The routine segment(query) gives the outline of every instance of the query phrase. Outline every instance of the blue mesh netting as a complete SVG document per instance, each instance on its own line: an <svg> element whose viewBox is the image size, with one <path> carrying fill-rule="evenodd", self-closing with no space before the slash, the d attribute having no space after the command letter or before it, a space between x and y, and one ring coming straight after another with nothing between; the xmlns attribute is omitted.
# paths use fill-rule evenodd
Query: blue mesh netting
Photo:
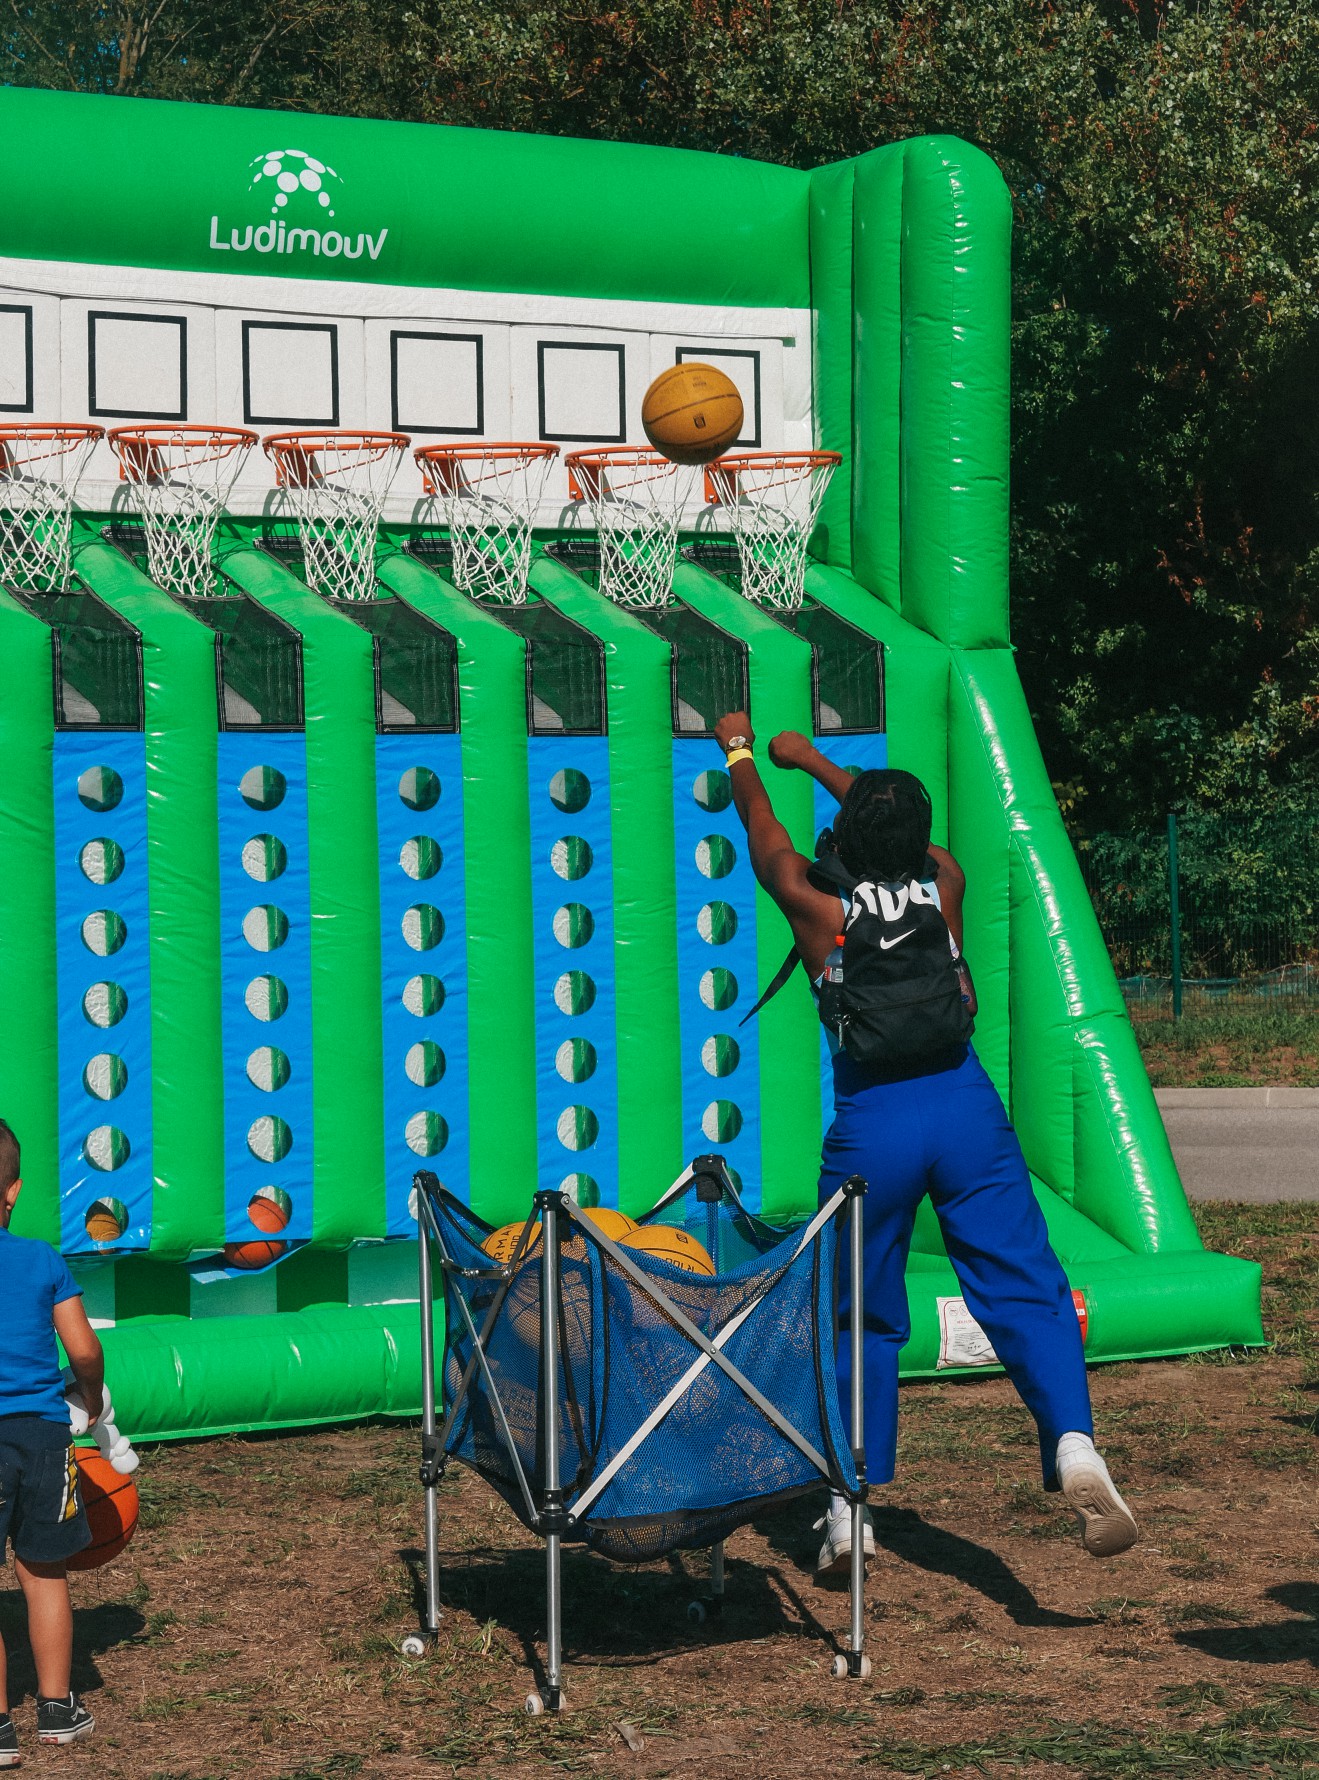
<svg viewBox="0 0 1319 1780"><path fill-rule="evenodd" d="M831 1219L798 1255L802 1232L774 1229L725 1202L688 1205L682 1224L716 1260L717 1277L697 1276L635 1249L626 1250L634 1262L711 1342L758 1293L764 1296L722 1348L733 1364L827 1461L836 1488L855 1489L857 1480L838 1406L834 1362L836 1226ZM709 1361L665 1417L616 1471L570 1536L622 1561L649 1561L675 1548L708 1546L745 1521L820 1484L820 1472L713 1361ZM666 1308L631 1280L615 1261L563 1215L559 1325L561 1364L560 1467L569 1511L702 1353ZM519 1266L486 1343L490 1373L535 1502L544 1486L544 1455L538 1439L541 1263L538 1248ZM476 1468L532 1526L488 1384L478 1370L448 1439L446 1450ZM446 1344L442 1373L446 1411L455 1399L474 1347L456 1297L460 1292L479 1331L501 1281L446 1272ZM479 1245L491 1228L442 1191L431 1198L444 1249L459 1269L491 1266Z"/></svg>

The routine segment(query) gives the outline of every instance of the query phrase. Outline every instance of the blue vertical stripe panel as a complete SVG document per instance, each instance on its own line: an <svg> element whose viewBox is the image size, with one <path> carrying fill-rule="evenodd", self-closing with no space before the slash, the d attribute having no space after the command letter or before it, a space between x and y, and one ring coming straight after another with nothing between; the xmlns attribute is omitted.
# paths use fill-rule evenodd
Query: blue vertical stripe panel
<svg viewBox="0 0 1319 1780"><path fill-rule="evenodd" d="M415 1169L429 1163L451 1193L470 1201L470 1155L467 940L461 742L458 734L378 735L376 744L377 810L381 896L386 1196L386 1234L415 1237L416 1225L408 1207ZM499 886L485 886L497 898Z"/></svg>
<svg viewBox="0 0 1319 1780"><path fill-rule="evenodd" d="M54 738L53 769L59 1066L61 1245L67 1255L146 1249L151 1239L152 1147L149 940L144 737L139 733L57 732Z"/></svg>
<svg viewBox="0 0 1319 1780"><path fill-rule="evenodd" d="M758 1021L737 1025L757 1000L756 887L744 831L732 802L728 772L718 765L718 750L707 740L675 739L673 762L684 1149L687 1160L701 1153L720 1153L737 1176L748 1208L760 1208L762 1183Z"/></svg>
<svg viewBox="0 0 1319 1780"><path fill-rule="evenodd" d="M531 737L528 741L532 860L537 1068L538 1177L542 1190L567 1185L580 1203L618 1205L618 1133L616 999L609 754L606 737Z"/></svg>
<svg viewBox="0 0 1319 1780"><path fill-rule="evenodd" d="M248 1207L255 1194L274 1199L289 1216L281 1238L295 1243L311 1238L314 1141L312 1078L311 953L305 740L301 733L227 732L218 737L218 816L220 851L222 1026L225 1127L225 1232L227 1241L255 1240L263 1226L253 1223Z"/></svg>
<svg viewBox="0 0 1319 1780"><path fill-rule="evenodd" d="M885 733L870 733L818 735L814 738L816 748L834 764L858 770L878 769L887 766L887 738ZM827 1042L821 1029L821 1087L823 1114L826 1131L833 1118L833 1087L832 1064ZM838 809L836 800L817 783L814 789L814 809L816 833L832 825Z"/></svg>

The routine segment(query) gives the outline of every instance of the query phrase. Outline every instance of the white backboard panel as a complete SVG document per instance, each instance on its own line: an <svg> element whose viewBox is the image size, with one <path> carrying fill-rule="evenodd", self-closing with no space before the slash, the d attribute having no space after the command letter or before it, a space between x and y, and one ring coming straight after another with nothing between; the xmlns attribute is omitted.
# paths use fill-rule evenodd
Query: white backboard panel
<svg viewBox="0 0 1319 1780"><path fill-rule="evenodd" d="M97 420L108 427L146 419L247 426L260 432L331 427L403 431L420 441L528 439L555 442L564 451L645 442L640 420L642 396L655 374L677 362L701 358L724 369L742 393L747 418L740 443L748 448L799 449L813 446L809 312L422 289L0 259L0 403L40 420ZM248 458L230 505L237 514L267 511L273 495L273 472L264 452ZM96 510L125 499L109 448L98 450L83 484L80 504ZM410 519L423 498L419 473L409 456L398 478L386 516ZM568 494L562 462L550 477L542 520L557 520Z"/></svg>

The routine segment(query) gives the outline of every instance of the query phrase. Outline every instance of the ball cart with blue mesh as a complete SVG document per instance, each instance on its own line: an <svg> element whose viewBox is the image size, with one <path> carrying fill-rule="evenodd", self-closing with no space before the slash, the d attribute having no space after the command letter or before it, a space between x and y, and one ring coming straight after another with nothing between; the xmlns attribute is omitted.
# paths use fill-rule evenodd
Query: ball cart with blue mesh
<svg viewBox="0 0 1319 1780"><path fill-rule="evenodd" d="M845 1432L836 1388L837 1244L849 1242L852 1278L861 1281L862 1179L850 1179L810 1219L792 1228L775 1227L747 1211L720 1156L694 1160L640 1222L675 1224L702 1243L716 1264L714 1277L689 1272L654 1254L614 1242L563 1191L539 1191L506 1265L481 1246L493 1231L425 1170L415 1176L419 1232L423 1413L421 1481L425 1491L425 1625L403 1648L422 1655L440 1626L438 1485L451 1457L473 1467L546 1545L547 1631L543 1684L527 1696L528 1713L562 1710L562 1543L579 1543L622 1563L647 1563L675 1550L711 1549L711 1597L688 1608L694 1620L719 1609L723 1590L723 1539L737 1527L826 1483L853 1506L849 1639L831 1663L836 1678L868 1675L863 1623L864 1551L863 1314L860 1291L851 1299L851 1429ZM433 1292L437 1265L444 1312L438 1400Z"/></svg>

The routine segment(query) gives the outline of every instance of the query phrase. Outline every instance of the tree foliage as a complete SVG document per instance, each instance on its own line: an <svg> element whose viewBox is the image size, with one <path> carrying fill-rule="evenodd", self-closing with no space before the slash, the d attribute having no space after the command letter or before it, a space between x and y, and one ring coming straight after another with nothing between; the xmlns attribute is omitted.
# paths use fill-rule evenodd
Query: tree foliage
<svg viewBox="0 0 1319 1780"><path fill-rule="evenodd" d="M1024 677L1050 764L1075 820L1097 826L1139 823L1182 801L1254 805L1283 789L1312 791L1319 772L1316 604L1319 558L1319 421L1314 393L1319 242L1319 19L1285 0L639 0L603 7L595 0L129 0L9 0L3 43L6 78L23 84L521 129L696 147L812 166L923 130L950 130L982 145L1000 164L1015 197L1014 615Z"/></svg>

